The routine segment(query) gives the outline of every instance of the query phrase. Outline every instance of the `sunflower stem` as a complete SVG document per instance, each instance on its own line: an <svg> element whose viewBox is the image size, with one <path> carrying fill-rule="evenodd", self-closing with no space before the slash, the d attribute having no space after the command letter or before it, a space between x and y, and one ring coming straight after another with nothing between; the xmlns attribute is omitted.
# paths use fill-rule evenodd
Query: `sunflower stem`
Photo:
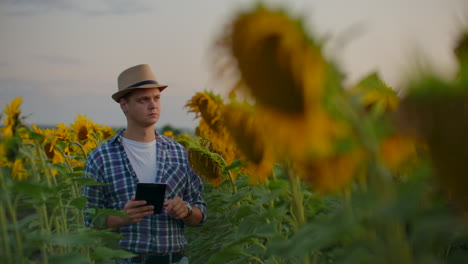
<svg viewBox="0 0 468 264"><path fill-rule="evenodd" d="M1 237L2 239L2 243L6 261L8 263L12 263L12 258L10 245L7 226L8 226L8 223L6 217L6 212L3 201L0 205L0 225L2 233ZM1 170L0 179L0 188L2 191L2 193L6 193L6 199L10 199L9 193L6 187L5 181L4 179L3 170Z"/></svg>
<svg viewBox="0 0 468 264"><path fill-rule="evenodd" d="M367 118L361 118L366 116L364 112L359 108L354 106L342 95L337 97L341 106L343 106L349 115L349 120L353 128L369 155L369 174L367 178L367 184L360 185L366 187L363 191L368 192L372 190L380 190L376 193L385 205L391 205L395 198L396 194L395 186L390 172L386 167L382 165L379 159L379 143L372 122ZM370 227L369 233L377 233L381 232L388 242L388 252L392 252L391 256L388 256L389 263L400 263L409 264L413 263L410 247L406 236L404 232L404 226L400 221L394 222L386 222L384 221L374 226L375 230Z"/></svg>
<svg viewBox="0 0 468 264"><path fill-rule="evenodd" d="M82 152L85 159L86 161L87 159L87 154L85 149L84 149L83 145L80 144L80 143L76 141L72 141L72 145L73 144L79 147Z"/></svg>
<svg viewBox="0 0 468 264"><path fill-rule="evenodd" d="M232 172L230 171L228 171L228 174L230 182L233 192L233 193L237 193L237 189L235 183L233 175L232 177Z"/></svg>
<svg viewBox="0 0 468 264"><path fill-rule="evenodd" d="M292 196L292 201L291 199L293 212L296 220L295 227L295 231L299 230L306 222L304 203L304 195L301 189L301 182L299 176L292 170L290 166L286 166L286 172L290 185L291 192ZM310 260L309 256L306 252L302 258L304 264L309 264Z"/></svg>

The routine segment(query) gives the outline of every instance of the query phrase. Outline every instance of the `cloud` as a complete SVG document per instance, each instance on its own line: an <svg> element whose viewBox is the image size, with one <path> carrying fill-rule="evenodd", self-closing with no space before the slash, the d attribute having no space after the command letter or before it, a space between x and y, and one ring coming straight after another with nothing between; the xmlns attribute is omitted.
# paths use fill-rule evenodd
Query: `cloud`
<svg viewBox="0 0 468 264"><path fill-rule="evenodd" d="M153 8L153 1L149 0L134 0L130 1L126 0L39 0L2 0L0 11L8 15L23 16L53 12L67 12L76 13L88 16L111 15L122 15L143 13L150 12Z"/></svg>

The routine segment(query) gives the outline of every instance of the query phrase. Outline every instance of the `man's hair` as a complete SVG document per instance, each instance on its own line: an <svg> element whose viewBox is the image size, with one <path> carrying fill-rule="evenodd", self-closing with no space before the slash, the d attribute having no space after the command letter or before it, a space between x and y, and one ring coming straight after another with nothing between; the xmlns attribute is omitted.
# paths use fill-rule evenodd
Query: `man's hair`
<svg viewBox="0 0 468 264"><path fill-rule="evenodd" d="M127 93L121 97L119 99L120 102L120 99L125 99L123 100L129 101L129 97L133 94L133 92L137 89L133 90Z"/></svg>

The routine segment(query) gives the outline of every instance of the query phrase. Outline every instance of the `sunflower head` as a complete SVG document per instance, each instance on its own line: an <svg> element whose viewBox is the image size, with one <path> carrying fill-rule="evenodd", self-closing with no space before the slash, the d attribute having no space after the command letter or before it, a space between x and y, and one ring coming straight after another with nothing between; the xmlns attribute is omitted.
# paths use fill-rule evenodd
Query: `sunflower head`
<svg viewBox="0 0 468 264"><path fill-rule="evenodd" d="M365 159L365 155L363 150L357 147L352 150L317 159L309 159L300 161L295 164L301 178L307 183L321 193L334 192L347 188L361 173Z"/></svg>
<svg viewBox="0 0 468 264"><path fill-rule="evenodd" d="M72 132L73 136L72 136L74 141L82 145L86 152L90 151L97 146L96 136L99 129L98 124L96 124L90 119L85 116L78 114L77 118L76 118L74 123L70 124L70 128Z"/></svg>
<svg viewBox="0 0 468 264"><path fill-rule="evenodd" d="M75 134L75 139L79 142L86 140L90 137L92 133L92 129L88 120L85 116L78 114L77 118L76 118L74 123L70 125L70 126L72 130Z"/></svg>
<svg viewBox="0 0 468 264"><path fill-rule="evenodd" d="M384 139L381 143L379 147L379 157L384 164L391 170L398 173L403 171L409 166L413 165L417 162L418 156L417 150L419 146L420 147L416 139L407 135L397 134L393 134Z"/></svg>
<svg viewBox="0 0 468 264"><path fill-rule="evenodd" d="M202 118L211 129L217 132L219 131L221 124L221 113L223 105L223 102L221 98L209 92L199 92L192 97L185 105L189 109L188 112L196 113L196 118L202 117Z"/></svg>
<svg viewBox="0 0 468 264"><path fill-rule="evenodd" d="M115 130L112 128L108 126L104 125L99 125L98 132L99 136L101 140L104 140L115 135Z"/></svg>
<svg viewBox="0 0 468 264"><path fill-rule="evenodd" d="M201 93L198 93L189 100L185 106L189 108L189 112L196 113L196 118L200 118L199 124L196 129L195 133L204 143L203 145L212 152L216 153L222 156L226 163L229 164L238 158L237 151L234 146L229 140L228 135L222 116L224 106L224 102L219 95L216 95L210 92L205 92Z"/></svg>
<svg viewBox="0 0 468 264"><path fill-rule="evenodd" d="M14 161L12 171L12 177L18 179L18 180L22 180L28 178L29 176L28 172L25 169L23 162L23 160L19 159L18 159Z"/></svg>
<svg viewBox="0 0 468 264"><path fill-rule="evenodd" d="M372 73L360 81L359 83L349 90L350 94L357 97L358 100L365 109L370 112L379 113L394 112L397 108L400 100L395 91L390 87L385 84L378 75L377 73Z"/></svg>
<svg viewBox="0 0 468 264"><path fill-rule="evenodd" d="M221 156L206 149L202 147L195 141L185 138L178 138L178 142L182 144L187 150L190 163L195 171L203 178L213 184L213 186L219 186L222 181L222 172L225 166L225 163Z"/></svg>
<svg viewBox="0 0 468 264"><path fill-rule="evenodd" d="M164 131L163 135L167 137L173 137L174 135L173 131L169 130L165 130L167 131Z"/></svg>
<svg viewBox="0 0 468 264"><path fill-rule="evenodd" d="M1 136L6 138L11 137L15 134L15 131L19 123L20 109L20 107L22 103L22 98L20 97L16 97L18 98L13 99L10 104L7 104L5 109L3 112L6 116L3 121L4 121L5 126L1 128L0 127Z"/></svg>
<svg viewBox="0 0 468 264"><path fill-rule="evenodd" d="M307 36L300 21L293 20L284 13L265 9L261 7L249 12L240 14L228 29L220 42L231 58L240 75L240 82L247 92L251 94L257 103L282 112L293 114L303 114L308 103L315 100L320 96L324 79L325 64L320 51L320 47L311 39Z"/></svg>
<svg viewBox="0 0 468 264"><path fill-rule="evenodd" d="M231 104L224 107L223 117L227 130L229 133L229 138L247 161L247 169L251 174L250 182L255 183L263 183L266 181L267 177L271 175L275 160L274 152L270 144L267 144L263 133L259 126L258 120L255 115L252 107L248 105L241 105Z"/></svg>

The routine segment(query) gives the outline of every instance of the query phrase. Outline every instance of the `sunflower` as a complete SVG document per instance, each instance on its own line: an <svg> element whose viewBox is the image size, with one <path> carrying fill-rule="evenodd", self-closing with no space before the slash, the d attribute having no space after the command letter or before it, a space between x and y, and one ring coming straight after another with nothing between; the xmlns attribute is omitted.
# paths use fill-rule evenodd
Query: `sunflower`
<svg viewBox="0 0 468 264"><path fill-rule="evenodd" d="M14 161L12 171L12 177L18 179L18 180L22 180L28 178L29 176L28 172L25 170L23 162L21 159L18 159Z"/></svg>
<svg viewBox="0 0 468 264"><path fill-rule="evenodd" d="M41 141L40 144L44 146L43 149L48 159L49 158L53 164L61 163L65 161L65 157L63 155L57 148L57 142L59 141L59 137L56 135L58 134L61 136L63 136L60 131L59 133L56 132L61 130L53 129L41 129L39 128L35 125L32 126L34 132L38 133L44 137Z"/></svg>
<svg viewBox="0 0 468 264"><path fill-rule="evenodd" d="M10 104L7 104L5 110L2 112L6 114L6 116L4 120L3 119L5 126L1 128L0 127L1 135L5 138L12 137L19 122L20 109L18 108L21 106L22 102L22 98L20 97L16 97L16 98L12 100Z"/></svg>
<svg viewBox="0 0 468 264"><path fill-rule="evenodd" d="M88 152L95 148L97 145L95 135L98 130L98 125L96 124L85 116L78 114L77 118L76 118L74 123L70 124L70 127L73 132L73 140L78 143L82 145L85 151Z"/></svg>
<svg viewBox="0 0 468 264"><path fill-rule="evenodd" d="M350 185L351 182L362 174L365 162L365 152L360 148L357 147L348 151L317 159L308 159L301 162L297 162L294 164L301 178L307 183L322 193L331 192L335 192L343 189Z"/></svg>
<svg viewBox="0 0 468 264"><path fill-rule="evenodd" d="M321 48L314 39L310 38L304 30L301 21L294 20L282 12L271 11L261 7L249 12L240 14L229 27L221 39L221 49L225 50L231 59L231 66L237 70L239 78L236 88L246 92L252 96L257 108L256 114L257 126L264 130L265 142L275 142L275 152L280 156L296 159L311 152L318 156L330 155L333 151L335 138L350 131L345 124L335 119L324 107L324 98L332 91L338 90L327 82L327 77L333 70L331 66L327 64L322 55Z"/></svg>
<svg viewBox="0 0 468 264"><path fill-rule="evenodd" d="M221 158L215 154L203 149L192 149L194 148L188 150L190 162L199 175L203 177L213 184L213 186L219 186L222 180L222 174L223 162Z"/></svg>
<svg viewBox="0 0 468 264"><path fill-rule="evenodd" d="M75 139L79 142L84 141L90 138L93 132L90 123L86 117L79 114L78 115L73 124L70 124L70 128L74 131L75 135Z"/></svg>
<svg viewBox="0 0 468 264"><path fill-rule="evenodd" d="M195 113L196 117L194 118L200 118L199 124L196 130L196 135L210 143L207 149L222 156L227 164L230 164L238 158L237 151L234 146L229 142L228 133L222 119L222 114L224 103L220 97L210 92L199 92L192 97L185 105L189 109L188 112Z"/></svg>
<svg viewBox="0 0 468 264"><path fill-rule="evenodd" d="M243 155L248 161L247 169L249 172L251 183L264 183L269 175L271 175L275 160L274 154L270 144L266 143L264 136L258 126L258 121L252 110L245 106L231 104L226 106L223 113L224 120L231 139Z"/></svg>
<svg viewBox="0 0 468 264"><path fill-rule="evenodd" d="M386 85L380 78L377 73L372 73L359 82L359 83L349 90L350 94L358 97L358 101L369 111L392 112L396 110L398 106L400 99L392 88Z"/></svg>
<svg viewBox="0 0 468 264"><path fill-rule="evenodd" d="M101 140L104 140L109 138L115 135L115 130L112 128L108 126L104 125L99 125L98 132L99 135Z"/></svg>
<svg viewBox="0 0 468 264"><path fill-rule="evenodd" d="M417 161L417 143L416 139L407 135L397 134L393 134L382 141L379 148L379 157L384 164L390 169L395 172L400 172L407 166L413 164Z"/></svg>
<svg viewBox="0 0 468 264"><path fill-rule="evenodd" d="M71 155L70 145L71 137L71 133L68 128L65 124L57 124L57 128L55 129L54 134L57 140L57 142L62 142L64 143L64 147L63 152L67 155Z"/></svg>
<svg viewBox="0 0 468 264"><path fill-rule="evenodd" d="M189 137L179 137L178 142L182 144L187 150L190 163L193 168L197 173L199 175L211 183L216 187L220 185L222 181L222 172L226 164L221 156L206 149L199 145L199 143L190 139Z"/></svg>
<svg viewBox="0 0 468 264"><path fill-rule="evenodd" d="M221 98L209 92L198 92L186 103L185 107L189 108L188 112L191 112L196 114L195 118L202 118L210 128L216 132L220 132L221 120L221 113L223 105L223 102Z"/></svg>
<svg viewBox="0 0 468 264"><path fill-rule="evenodd" d="M316 101L321 95L325 73L325 62L322 57L319 46L312 40L308 38L300 22L291 19L285 14L260 8L251 12L239 15L223 38L222 42L234 60L242 79L239 83L244 83L243 88L252 95L259 104L283 112L294 114L303 114L308 103Z"/></svg>
<svg viewBox="0 0 468 264"><path fill-rule="evenodd" d="M174 135L173 131L169 130L165 131L163 134L164 136L172 138Z"/></svg>

